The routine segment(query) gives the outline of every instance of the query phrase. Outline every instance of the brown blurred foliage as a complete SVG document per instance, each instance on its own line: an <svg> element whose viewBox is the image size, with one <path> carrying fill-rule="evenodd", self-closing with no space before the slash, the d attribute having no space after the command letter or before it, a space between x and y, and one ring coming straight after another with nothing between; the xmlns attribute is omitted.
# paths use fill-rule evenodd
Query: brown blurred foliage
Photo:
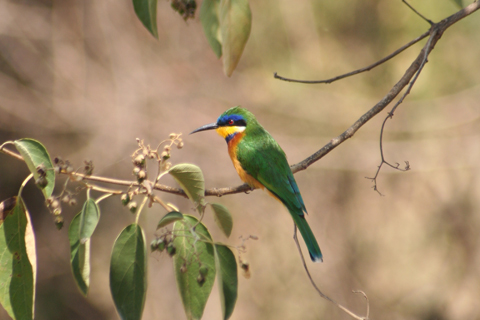
<svg viewBox="0 0 480 320"><path fill-rule="evenodd" d="M239 104L251 110L283 147L292 163L300 161L342 132L386 93L412 61L424 43L418 44L392 61L368 73L328 85L300 85L273 80L273 71L285 76L307 79L328 78L372 63L427 30L429 26L399 1L362 0L344 1L251 1L253 20L252 33L237 70L229 80L223 75L221 63L209 48L197 18L186 22L170 9L168 1L158 1L159 41L155 40L135 17L131 1L5 0L0 3L0 141L29 137L40 140L53 156L60 156L81 167L85 159L93 160L97 175L133 180L130 155L135 149L137 136L154 146L171 132L184 132L185 148L173 152L172 163L192 162L204 170L207 187L235 186L241 183L227 155L225 143L213 133L191 136L185 135L196 127L211 122L226 108ZM325 293L359 314L365 313L364 299L350 291L362 290L370 297L371 319L480 319L480 168L480 49L478 12L449 29L437 45L412 92L386 126L384 149L389 162L410 161L412 170L404 174L385 167L377 182L383 197L374 192L365 176L373 176L379 161L379 129L386 111L362 128L357 135L306 170L295 175L310 214L308 218L323 251L326 262L310 266L313 277ZM307 280L292 239L292 222L285 208L261 191L209 199L227 205L234 215L234 230L229 242L240 244L239 235L257 235L260 240L247 242L252 278L240 278L239 297L232 319L351 319L330 303L319 298ZM81 297L70 275L67 227L58 232L42 201L42 194L30 184L24 192L36 233L39 268L35 319L117 319L108 285L108 266L112 243L119 231L134 219L115 197L101 203L102 218L92 241L92 280L88 298ZM183 307L176 289L171 261L166 255L153 254L150 258L149 283L144 319L184 319ZM0 199L15 195L27 172L25 164L0 154ZM452 0L411 0L412 6L436 22L458 10ZM141 218L150 240L154 235L156 223L165 211L155 207ZM205 311L204 319L220 319L221 313L215 288ZM161 193L162 198L177 205L184 213L193 213L192 205L182 198ZM226 242L208 216L207 220L216 239ZM65 211L66 227L80 206ZM7 317L2 309L0 319Z"/></svg>

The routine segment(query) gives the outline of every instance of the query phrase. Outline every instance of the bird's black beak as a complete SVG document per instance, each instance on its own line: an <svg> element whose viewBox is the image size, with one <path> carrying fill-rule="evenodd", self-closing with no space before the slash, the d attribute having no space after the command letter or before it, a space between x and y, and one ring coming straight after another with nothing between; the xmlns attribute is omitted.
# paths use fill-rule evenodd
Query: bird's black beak
<svg viewBox="0 0 480 320"><path fill-rule="evenodd" d="M219 128L218 127L217 123L212 123L200 127L190 133L191 134L202 131L210 130L215 129Z"/></svg>

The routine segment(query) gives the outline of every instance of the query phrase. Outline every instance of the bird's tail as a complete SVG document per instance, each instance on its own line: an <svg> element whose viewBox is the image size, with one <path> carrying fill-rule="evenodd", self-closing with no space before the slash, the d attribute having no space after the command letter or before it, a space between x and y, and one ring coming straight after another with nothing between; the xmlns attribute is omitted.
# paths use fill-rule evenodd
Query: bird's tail
<svg viewBox="0 0 480 320"><path fill-rule="evenodd" d="M291 210L289 210L292 216L294 221L300 232L304 240L309 251L310 256L312 261L317 262L323 262L323 257L320 249L315 237L306 220L303 214L301 215Z"/></svg>

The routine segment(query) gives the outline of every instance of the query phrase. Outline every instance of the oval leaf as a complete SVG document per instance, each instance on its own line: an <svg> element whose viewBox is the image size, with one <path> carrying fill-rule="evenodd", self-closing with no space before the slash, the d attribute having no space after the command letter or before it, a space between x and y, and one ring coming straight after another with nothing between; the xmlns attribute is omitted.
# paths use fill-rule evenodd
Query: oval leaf
<svg viewBox="0 0 480 320"><path fill-rule="evenodd" d="M131 224L124 229L117 238L114 244L111 258L110 271L110 287L113 299L118 313L123 320L140 320L142 316L145 300L147 284L146 280L147 272L147 251L145 237L143 230L138 224Z"/></svg>
<svg viewBox="0 0 480 320"><path fill-rule="evenodd" d="M222 50L223 56L223 68L226 75L230 77L237 65L239 61L249 36L251 29L251 12L248 0L221 0L219 8L219 12Z"/></svg>
<svg viewBox="0 0 480 320"><path fill-rule="evenodd" d="M209 233L205 226L194 217L188 215L184 215L184 219L176 222L173 227L174 243L176 250L173 260L177 284L185 310L188 319L201 319L205 306L212 289L216 273L215 266L214 250L212 244L204 241L212 241ZM195 230L193 234L192 229L195 225Z"/></svg>
<svg viewBox="0 0 480 320"><path fill-rule="evenodd" d="M98 223L100 216L100 211L98 206L93 199L87 199L84 204L83 208L80 214L79 231L78 229L80 241L83 242L87 241L92 235Z"/></svg>
<svg viewBox="0 0 480 320"><path fill-rule="evenodd" d="M136 14L139 19L147 29L154 37L158 39L158 34L156 18L157 16L157 0L133 0L133 4L134 8Z"/></svg>
<svg viewBox="0 0 480 320"><path fill-rule="evenodd" d="M44 165L46 184L44 187L41 187L37 184L44 194L45 198L51 197L55 184L55 173L53 169L53 165L50 157L45 147L39 142L33 139L21 139L14 141L15 146L24 159L30 171L34 175L34 179L37 180L40 176L37 170L37 166Z"/></svg>
<svg viewBox="0 0 480 320"><path fill-rule="evenodd" d="M238 290L237 264L236 261L235 256L231 250L227 246L219 244L215 244L215 256L219 294L221 301L223 319L229 319L233 312L237 298Z"/></svg>
<svg viewBox="0 0 480 320"><path fill-rule="evenodd" d="M159 222L157 226L157 230L160 228L164 227L176 221L184 219L183 218L183 214L179 212L173 211L168 213L159 221Z"/></svg>
<svg viewBox="0 0 480 320"><path fill-rule="evenodd" d="M219 16L219 6L220 0L204 0L201 6L200 11L200 18L204 32L207 38L209 44L218 58L220 58L222 54L222 48L220 39Z"/></svg>
<svg viewBox="0 0 480 320"><path fill-rule="evenodd" d="M70 224L68 234L70 245L70 250L71 256L70 260L72 272L76 283L83 295L87 295L89 287L90 263L90 240L85 241L81 242L79 228L80 230L81 211L74 218Z"/></svg>
<svg viewBox="0 0 480 320"><path fill-rule="evenodd" d="M29 320L33 319L34 309L34 303L35 271L32 265L36 265L36 261L29 262L29 250L32 255L32 250L27 248L25 240L29 238L28 224L27 211L22 199L13 197L0 203L0 303L11 317L16 320ZM29 246L36 245L29 240Z"/></svg>
<svg viewBox="0 0 480 320"><path fill-rule="evenodd" d="M227 237L229 237L231 233L233 225L233 221L232 217L230 213L226 207L220 204L216 203L212 203L211 206L214 212L214 219L218 226L223 232Z"/></svg>
<svg viewBox="0 0 480 320"><path fill-rule="evenodd" d="M205 186L203 174L199 167L191 164L179 164L172 167L169 172L185 192L189 198L195 205L200 212L205 205Z"/></svg>

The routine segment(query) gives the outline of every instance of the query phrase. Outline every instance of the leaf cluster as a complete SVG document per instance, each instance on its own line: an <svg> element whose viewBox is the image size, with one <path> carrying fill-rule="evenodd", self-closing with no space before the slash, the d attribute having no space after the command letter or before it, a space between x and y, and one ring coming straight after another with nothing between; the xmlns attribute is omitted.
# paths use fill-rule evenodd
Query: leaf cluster
<svg viewBox="0 0 480 320"><path fill-rule="evenodd" d="M0 203L0 302L12 319L24 320L34 318L36 261L35 238L29 214L22 197L23 188L32 178L45 197L45 204L55 218L61 217L61 202L72 202L72 196L83 189L87 196L80 212L75 215L68 228L68 237L70 245L70 259L72 275L81 293L86 296L90 288L91 262L91 246L92 238L101 217L100 202L110 196L120 196L123 205L133 204L135 198L140 198L141 205L127 208L135 214L135 220L120 231L113 245L110 262L110 291L117 310L122 319L141 320L147 291L147 276L148 254L145 229L137 222L146 205L161 204L167 212L159 221L157 228L157 236L150 246L152 252L167 251L169 257L173 257L173 267L181 299L188 319L200 319L216 278L220 295L223 318L227 319L232 315L237 297L238 282L236 257L228 245L214 242L207 227L201 222L207 206L211 207L216 223L225 236L230 237L233 225L233 220L227 208L217 203L208 204L205 200L205 187L203 173L197 166L190 164L171 165L166 161L170 158L171 146L184 147L179 134L173 134L154 149L137 139L139 147L132 155L133 166L146 173L141 178L136 172L137 182L124 191L99 187L82 180L83 175L76 173L66 161L52 161L45 147L38 141L31 139L22 139L5 143L14 145L32 173L25 180L17 195ZM166 174L170 174L194 204L200 218L182 213L171 204L166 204L154 194L152 186ZM56 173L69 175L67 181L81 184L74 192L67 190L67 183L59 195L53 195ZM154 181L147 180L148 159L157 163L158 172ZM104 194L94 199L90 194L92 189ZM89 168L93 168L92 162L86 162Z"/></svg>

